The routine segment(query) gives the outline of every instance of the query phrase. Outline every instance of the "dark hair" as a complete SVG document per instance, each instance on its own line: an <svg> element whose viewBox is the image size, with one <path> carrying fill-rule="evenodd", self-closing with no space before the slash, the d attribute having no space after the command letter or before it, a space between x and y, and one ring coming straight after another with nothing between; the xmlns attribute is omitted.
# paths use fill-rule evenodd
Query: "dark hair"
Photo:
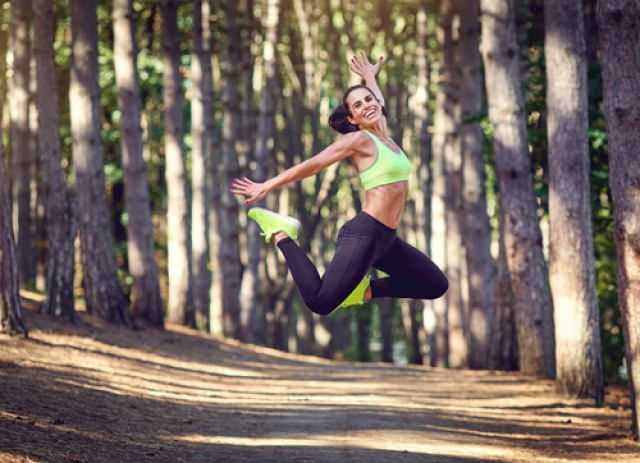
<svg viewBox="0 0 640 463"><path fill-rule="evenodd" d="M356 125L349 122L348 118L352 116L352 115L348 108L346 101L350 93L358 89L366 89L377 99L371 89L365 85L359 84L351 87L345 92L342 98L342 103L334 109L329 118L329 125L338 132L344 134L360 130ZM382 110L382 114L387 116L386 108L383 105Z"/></svg>

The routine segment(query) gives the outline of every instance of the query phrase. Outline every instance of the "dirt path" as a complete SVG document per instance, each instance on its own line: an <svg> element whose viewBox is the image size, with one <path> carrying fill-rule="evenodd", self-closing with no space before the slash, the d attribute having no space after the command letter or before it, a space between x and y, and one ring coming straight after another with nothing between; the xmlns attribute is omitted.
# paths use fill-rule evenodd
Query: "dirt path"
<svg viewBox="0 0 640 463"><path fill-rule="evenodd" d="M0 462L361 462L365 463L400 462L640 462L640 447L626 438L630 420L629 411L610 406L596 408L582 402L566 400L554 392L554 384L513 374L440 370L422 367L337 363L217 340L174 326L164 334L151 330L132 332L112 328L84 315L82 327L70 327L32 312L27 315L32 329L30 341L0 336Z"/></svg>

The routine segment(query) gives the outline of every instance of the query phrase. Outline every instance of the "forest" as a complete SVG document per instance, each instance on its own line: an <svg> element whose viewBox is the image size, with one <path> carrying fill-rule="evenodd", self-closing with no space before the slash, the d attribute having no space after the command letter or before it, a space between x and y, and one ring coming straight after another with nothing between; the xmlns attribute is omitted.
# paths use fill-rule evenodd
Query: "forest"
<svg viewBox="0 0 640 463"><path fill-rule="evenodd" d="M628 384L636 439L640 401L640 57L640 4L635 0L239 0L0 0L0 103L2 126L0 149L0 316L2 330L28 337L30 324L20 297L35 293L43 300L38 311L74 324L81 310L96 314L106 321L151 337L169 323L246 343L337 360L420 364L457 369L517 371L557 381L563 393L601 403L607 384ZM326 122L348 87L361 82L349 69L349 58L364 51L372 60L385 56L377 78L385 98L391 135L411 159L410 195L397 233L426 254L446 273L450 287L445 297L432 301L383 299L321 317L307 310L276 246L264 242L243 201L229 190L234 179L245 176L261 182L321 151L339 136ZM341 161L315 176L270 193L260 205L298 218L302 223L298 242L321 271L332 261L338 229L363 206L364 192L350 163Z"/></svg>

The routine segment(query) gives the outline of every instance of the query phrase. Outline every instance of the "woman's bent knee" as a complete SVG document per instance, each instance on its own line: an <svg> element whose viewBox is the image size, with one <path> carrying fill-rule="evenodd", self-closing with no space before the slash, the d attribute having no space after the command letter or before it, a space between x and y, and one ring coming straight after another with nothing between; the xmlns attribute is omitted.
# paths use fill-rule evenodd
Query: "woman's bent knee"
<svg viewBox="0 0 640 463"><path fill-rule="evenodd" d="M322 315L327 315L331 313L336 309L339 302L335 303L332 301L307 300L306 300L304 302L311 311L317 314Z"/></svg>
<svg viewBox="0 0 640 463"><path fill-rule="evenodd" d="M436 285L434 289L436 294L434 298L439 298L445 295L448 290L449 286L449 283L447 278L443 275L439 282Z"/></svg>
<svg viewBox="0 0 640 463"><path fill-rule="evenodd" d="M442 272L438 277L433 279L429 284L430 291L431 293L429 299L436 299L441 297L445 295L449 287L449 283L447 277Z"/></svg>

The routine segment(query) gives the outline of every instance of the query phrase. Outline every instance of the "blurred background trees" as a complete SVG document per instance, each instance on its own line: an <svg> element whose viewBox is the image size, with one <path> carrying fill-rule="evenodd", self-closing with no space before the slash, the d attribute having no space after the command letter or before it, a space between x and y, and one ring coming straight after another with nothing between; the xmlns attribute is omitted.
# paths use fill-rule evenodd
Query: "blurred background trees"
<svg viewBox="0 0 640 463"><path fill-rule="evenodd" d="M45 312L75 318L72 303L123 325L181 323L224 336L295 352L350 360L407 362L456 367L515 369L551 378L557 375L568 393L601 401L602 382L623 379L633 358L625 359L611 186L610 145L604 111L603 87L595 0L562 0L564 17L542 0L422 0L411 2L388 0L241 0L230 2L219 0L32 0L0 0L0 99L5 115L2 128L16 251L9 251L11 239L2 232L3 282L14 267L22 289L46 295ZM427 253L449 274L451 291L439 301L380 301L322 318L306 310L276 248L263 243L242 202L229 193L230 180L241 175L263 180L316 153L337 137L325 121L349 85L357 83L346 62L357 51L386 58L378 79L386 97L391 135L409 154L414 166L410 196L400 234ZM361 207L363 197L353 168L346 162L268 196L263 205L301 219L300 243L322 270L332 258L338 228ZM5 288L3 327L25 332L21 311ZM635 288L624 288L628 313L640 310L629 303ZM625 220L638 220L637 209L630 208ZM620 218L618 229L630 226Z"/></svg>

